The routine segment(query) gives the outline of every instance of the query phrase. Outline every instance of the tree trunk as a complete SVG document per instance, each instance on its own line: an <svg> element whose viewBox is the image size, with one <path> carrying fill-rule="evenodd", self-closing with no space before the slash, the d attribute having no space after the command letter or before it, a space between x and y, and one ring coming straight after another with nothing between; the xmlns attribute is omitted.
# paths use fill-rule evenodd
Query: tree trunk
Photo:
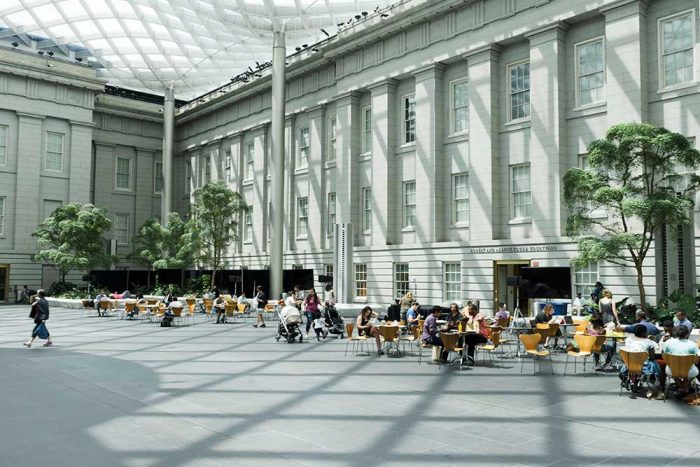
<svg viewBox="0 0 700 467"><path fill-rule="evenodd" d="M640 301L641 310L646 313L647 309L646 296L643 281L643 271L641 262L634 265L637 273L637 283L639 291Z"/></svg>
<svg viewBox="0 0 700 467"><path fill-rule="evenodd" d="M61 282L64 283L65 283L65 278L68 272L69 271L62 271L64 270L60 271Z"/></svg>
<svg viewBox="0 0 700 467"><path fill-rule="evenodd" d="M211 277L210 288L210 290L214 290L215 279L218 267L219 266L215 264L214 266L213 264L213 269Z"/></svg>

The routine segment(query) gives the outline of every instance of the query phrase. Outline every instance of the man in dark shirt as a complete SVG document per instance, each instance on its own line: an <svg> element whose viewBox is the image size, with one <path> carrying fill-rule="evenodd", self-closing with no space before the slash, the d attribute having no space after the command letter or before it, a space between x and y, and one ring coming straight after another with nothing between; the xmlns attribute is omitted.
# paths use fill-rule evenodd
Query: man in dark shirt
<svg viewBox="0 0 700 467"><path fill-rule="evenodd" d="M619 326L615 329L619 332L631 333L635 333L635 327L638 325L642 325L646 327L649 335L652 336L656 336L660 332L658 328L652 323L648 320L645 312L639 309L636 313L636 321L634 324L626 326Z"/></svg>

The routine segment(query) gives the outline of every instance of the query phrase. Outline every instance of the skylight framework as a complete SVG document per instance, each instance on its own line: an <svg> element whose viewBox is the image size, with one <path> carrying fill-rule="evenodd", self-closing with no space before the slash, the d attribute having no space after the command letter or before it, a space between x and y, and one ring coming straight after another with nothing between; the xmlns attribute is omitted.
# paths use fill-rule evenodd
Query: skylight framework
<svg viewBox="0 0 700 467"><path fill-rule="evenodd" d="M223 84L258 63L270 61L274 30L284 30L289 53L298 47L315 43L335 34L340 24L377 15L392 5L407 0L1 0L0 5L0 40L17 39L12 45L27 50L50 53L61 57L83 61L98 69L98 75L107 79L109 84L160 94L172 83L179 98L191 99Z"/></svg>

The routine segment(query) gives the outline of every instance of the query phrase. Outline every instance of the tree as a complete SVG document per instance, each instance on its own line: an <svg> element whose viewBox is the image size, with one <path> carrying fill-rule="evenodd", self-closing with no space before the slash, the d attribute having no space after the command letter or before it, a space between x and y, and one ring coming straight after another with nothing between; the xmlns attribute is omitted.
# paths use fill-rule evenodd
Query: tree
<svg viewBox="0 0 700 467"><path fill-rule="evenodd" d="M112 223L106 214L106 210L90 204L70 203L56 209L48 218L44 220L32 234L37 240L39 250L33 257L34 261L46 261L58 269L61 282L65 282L65 275L72 270L87 270L98 265L105 266L109 265L114 259L106 253L104 234L111 228Z"/></svg>
<svg viewBox="0 0 700 467"><path fill-rule="evenodd" d="M160 269L182 269L186 268L194 263L199 249L199 243L194 220L183 221L178 213L172 211L168 216L168 222L164 227L155 218L147 220L138 230L133 240L134 250L130 256L140 264L148 268L150 281L150 271ZM156 285L159 279L156 274Z"/></svg>
<svg viewBox="0 0 700 467"><path fill-rule="evenodd" d="M674 229L690 222L690 213L694 205L693 193L700 185L700 177L694 174L700 163L700 153L692 147L686 136L644 123L617 124L609 129L604 139L593 141L589 146L588 169L572 168L564 176L564 198L571 212L566 225L567 234L579 239L579 253L572 263L575 268L602 260L618 265L635 267L641 307L646 310L646 296L643 283L643 264L658 231L667 226ZM595 216L603 209L608 216Z"/></svg>
<svg viewBox="0 0 700 467"><path fill-rule="evenodd" d="M212 267L211 288L214 287L216 274L222 263L223 256L229 245L238 238L237 232L240 216L248 209L239 193L233 191L220 182L214 182L206 185L194 193L195 201L192 209L201 244L201 260L207 263Z"/></svg>

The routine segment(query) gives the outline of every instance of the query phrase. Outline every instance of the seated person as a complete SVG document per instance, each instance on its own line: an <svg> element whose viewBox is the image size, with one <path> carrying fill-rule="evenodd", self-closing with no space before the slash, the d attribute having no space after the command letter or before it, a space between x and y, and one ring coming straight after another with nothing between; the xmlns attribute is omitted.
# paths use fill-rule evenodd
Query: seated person
<svg viewBox="0 0 700 467"><path fill-rule="evenodd" d="M686 326L681 325L673 328L673 338L666 341L663 345L663 352L672 355L682 356L685 355L692 355L697 356L699 351L695 342L688 340L690 332ZM689 370L688 377L691 380L697 377L700 372L694 364ZM679 390L687 393L689 381L683 381L679 383ZM670 377L672 374L671 369L666 365L666 375Z"/></svg>
<svg viewBox="0 0 700 467"><path fill-rule="evenodd" d="M672 320L665 320L662 324L663 330L659 334L655 336L654 341L661 345L664 342L673 337L672 332L673 332L674 324Z"/></svg>
<svg viewBox="0 0 700 467"><path fill-rule="evenodd" d="M243 304L248 308L250 303L249 302L246 296L245 291L242 291L240 296L237 299L237 303L239 304Z"/></svg>
<svg viewBox="0 0 700 467"><path fill-rule="evenodd" d="M432 308L431 312L426 319L424 323L421 339L424 344L442 347L442 342L438 334L437 319L440 317L442 309L438 305ZM447 353L443 350L441 354L441 361L446 362Z"/></svg>
<svg viewBox="0 0 700 467"><path fill-rule="evenodd" d="M226 318L225 309L226 301L223 295L219 295L214 301L213 305L217 314L217 324L222 323L226 323Z"/></svg>
<svg viewBox="0 0 700 467"><path fill-rule="evenodd" d="M166 305L167 307L173 301L175 301L177 297L176 296L171 289L170 289L164 298L163 301Z"/></svg>
<svg viewBox="0 0 700 467"><path fill-rule="evenodd" d="M371 336L375 338L377 347L377 354L381 355L384 353L381 349L380 332L378 328L373 325L374 320L378 317L377 313L373 311L371 307L368 305L362 308L361 312L358 316L356 322L356 326L358 330L358 334L361 336Z"/></svg>
<svg viewBox="0 0 700 467"><path fill-rule="evenodd" d="M660 332L656 326L648 320L645 312L639 309L636 313L636 321L633 325L623 326L620 325L615 329L619 332L634 333L637 325L643 325L647 330L647 334L652 336L656 336Z"/></svg>
<svg viewBox="0 0 700 467"><path fill-rule="evenodd" d="M494 318L495 322L498 323L500 319L501 320L509 319L510 315L508 311L506 309L506 304L504 303L499 303L497 312L495 313Z"/></svg>
<svg viewBox="0 0 700 467"><path fill-rule="evenodd" d="M687 327L689 332L693 330L693 323L687 319L686 311L678 309L676 312L673 322L674 327L682 326Z"/></svg>
<svg viewBox="0 0 700 467"><path fill-rule="evenodd" d="M613 338L612 344L603 343L600 353L593 353L594 361L597 369L611 369L611 364L616 348L616 342ZM586 331L586 334L594 336L606 336L606 329L602 318L596 318L591 320L590 324ZM606 354L604 365L600 365L599 361L601 352Z"/></svg>
<svg viewBox="0 0 700 467"><path fill-rule="evenodd" d="M484 323L483 319L479 313L476 305L471 304L467 306L467 320L464 327L467 334L464 335L464 342L467 347L467 353L470 361L474 362L474 354L476 344L485 343L488 341L488 328Z"/></svg>
<svg viewBox="0 0 700 467"><path fill-rule="evenodd" d="M420 308L420 304L418 302L414 302L408 310L406 314L406 322L407 330L410 331L413 327L418 325L421 318L421 316L419 312Z"/></svg>
<svg viewBox="0 0 700 467"><path fill-rule="evenodd" d="M178 299L171 301L167 306L167 308L171 310L174 308L183 308L184 306Z"/></svg>
<svg viewBox="0 0 700 467"><path fill-rule="evenodd" d="M554 310L553 304L546 304L543 309L539 311L535 317L534 321L535 325L534 328L538 324L552 324L557 322L557 318L553 316ZM557 337L561 335L561 329L558 329L555 337L554 338L554 346L556 347L558 341ZM544 347L547 348L549 347L549 341L550 337L547 337L545 343Z"/></svg>
<svg viewBox="0 0 700 467"><path fill-rule="evenodd" d="M100 302L104 302L105 301L109 302L110 300L109 296L105 290L101 290L97 296L95 300L95 308L97 309L98 315L99 316L103 316L102 311L100 306Z"/></svg>
<svg viewBox="0 0 700 467"><path fill-rule="evenodd" d="M448 328L451 329L458 329L460 321L465 321L456 303L451 303L449 312L446 319Z"/></svg>
<svg viewBox="0 0 700 467"><path fill-rule="evenodd" d="M648 330L646 326L642 324L636 324L633 329L634 335L627 337L624 344L624 349L630 352L650 352L652 356L659 352L659 346L653 341L648 338Z"/></svg>
<svg viewBox="0 0 700 467"><path fill-rule="evenodd" d="M128 289L122 293L122 299L128 299L133 298L132 295Z"/></svg>

